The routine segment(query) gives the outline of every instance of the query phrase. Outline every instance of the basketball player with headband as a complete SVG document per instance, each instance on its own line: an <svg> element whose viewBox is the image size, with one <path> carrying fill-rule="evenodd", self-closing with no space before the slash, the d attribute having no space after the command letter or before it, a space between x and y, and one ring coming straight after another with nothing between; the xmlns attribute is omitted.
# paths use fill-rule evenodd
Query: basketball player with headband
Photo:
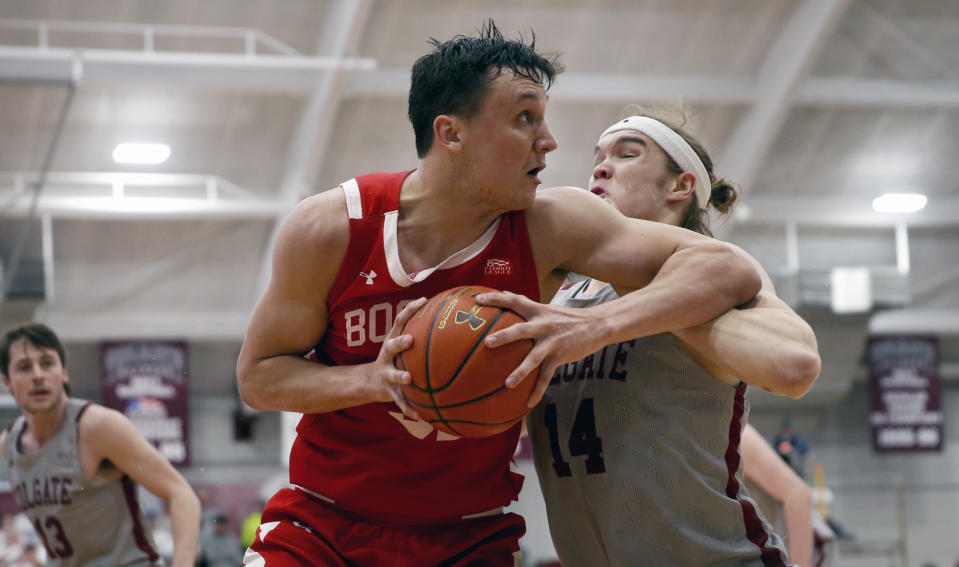
<svg viewBox="0 0 959 567"><path fill-rule="evenodd" d="M523 41L506 40L491 21L477 36L456 36L420 58L413 67L408 106L419 160L416 170L360 176L300 203L283 223L276 240L271 281L254 310L236 368L242 398L256 409L303 412L290 457L290 488L278 492L265 507L257 537L243 560L250 566L303 564L424 566L435 565L513 566L525 526L521 518L501 510L518 496L522 477L509 470L521 424L497 435L467 439L441 435L416 417L400 392L411 376L393 366L396 355L410 346L411 338L399 332L425 298L459 285L484 285L535 301L552 297L568 271L587 273L637 291L623 296L622 305L581 310L536 303L524 313L528 322L510 326L513 338L535 338L535 347L507 381L511 387L523 380L538 380L529 407L539 400L555 367L630 337L697 325L752 299L761 287L760 277L748 258L724 244L676 227L627 219L595 197L573 187L536 191L547 156L557 145L545 119L548 87L561 68ZM305 360L303 354L315 348L318 361Z"/></svg>
<svg viewBox="0 0 959 567"><path fill-rule="evenodd" d="M763 289L747 307L730 311L704 325L610 344L579 360L558 367L541 402L527 418L537 472L544 492L552 538L563 566L688 565L787 565L785 547L743 488L740 443L748 414L747 384L793 398L805 394L818 375L820 364L815 337L810 327L775 295L771 281L756 262L763 279ZM737 194L727 181L713 177L710 156L691 135L649 116L631 116L606 128L596 144L589 190L626 216L679 226L708 235L706 205L727 213ZM552 302L565 307L589 308L614 301L623 290L616 284L588 278L563 286ZM796 552L806 566L808 550ZM681 293L703 282L688 282Z"/></svg>

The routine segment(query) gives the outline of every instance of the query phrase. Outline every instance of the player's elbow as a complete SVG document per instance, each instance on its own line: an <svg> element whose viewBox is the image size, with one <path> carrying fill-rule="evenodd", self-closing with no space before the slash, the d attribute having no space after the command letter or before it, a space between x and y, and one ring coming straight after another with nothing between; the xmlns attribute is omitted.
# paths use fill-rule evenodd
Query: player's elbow
<svg viewBox="0 0 959 567"><path fill-rule="evenodd" d="M177 507L182 509L184 517L200 519L201 505L199 498L187 482L184 479L183 484L169 503L170 508Z"/></svg>
<svg viewBox="0 0 959 567"><path fill-rule="evenodd" d="M268 396L264 390L263 386L263 382L257 371L258 365L258 361L251 361L241 357L237 363L236 371L238 392L243 402L247 405L256 410L267 410L272 408L267 407L267 400Z"/></svg>
<svg viewBox="0 0 959 567"><path fill-rule="evenodd" d="M797 399L805 395L811 388L821 371L821 359L816 349L802 348L796 348L781 358L778 371L778 380L782 386L780 394Z"/></svg>

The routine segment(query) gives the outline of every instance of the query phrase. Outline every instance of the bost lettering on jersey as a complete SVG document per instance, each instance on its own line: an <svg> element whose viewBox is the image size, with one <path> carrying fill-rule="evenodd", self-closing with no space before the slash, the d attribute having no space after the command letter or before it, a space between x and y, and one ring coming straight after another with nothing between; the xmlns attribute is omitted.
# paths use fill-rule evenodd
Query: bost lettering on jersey
<svg viewBox="0 0 959 567"><path fill-rule="evenodd" d="M359 308L344 312L346 342L348 347L358 347L363 345L368 341L374 343L382 343L388 335L397 315L411 300L401 300L395 306L388 302L379 303L367 308Z"/></svg>

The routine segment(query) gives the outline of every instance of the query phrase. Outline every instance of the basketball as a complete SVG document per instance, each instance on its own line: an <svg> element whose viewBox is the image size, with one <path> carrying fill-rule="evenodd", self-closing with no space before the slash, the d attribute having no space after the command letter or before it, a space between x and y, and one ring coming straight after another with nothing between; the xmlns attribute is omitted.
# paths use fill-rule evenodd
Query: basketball
<svg viewBox="0 0 959 567"><path fill-rule="evenodd" d="M422 418L439 430L461 437L483 437L502 432L521 420L531 410L525 405L536 382L537 375L528 376L514 389L505 388L505 379L523 360L533 346L533 340L516 341L493 348L486 347L482 340L489 334L525 320L511 310L475 303L475 295L498 291L482 286L460 286L433 296L408 322L402 332L413 336L413 345L396 357L396 366L411 373L412 381L403 387L406 397Z"/></svg>

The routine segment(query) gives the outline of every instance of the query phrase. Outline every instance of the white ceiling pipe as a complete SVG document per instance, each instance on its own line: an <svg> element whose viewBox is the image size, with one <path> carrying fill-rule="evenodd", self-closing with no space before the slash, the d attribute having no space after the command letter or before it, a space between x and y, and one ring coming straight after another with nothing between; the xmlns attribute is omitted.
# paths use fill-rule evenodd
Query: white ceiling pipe
<svg viewBox="0 0 959 567"><path fill-rule="evenodd" d="M936 309L908 308L904 309L883 311L873 315L868 324L868 330L870 334L918 334L941 335L959 335L959 309Z"/></svg>

